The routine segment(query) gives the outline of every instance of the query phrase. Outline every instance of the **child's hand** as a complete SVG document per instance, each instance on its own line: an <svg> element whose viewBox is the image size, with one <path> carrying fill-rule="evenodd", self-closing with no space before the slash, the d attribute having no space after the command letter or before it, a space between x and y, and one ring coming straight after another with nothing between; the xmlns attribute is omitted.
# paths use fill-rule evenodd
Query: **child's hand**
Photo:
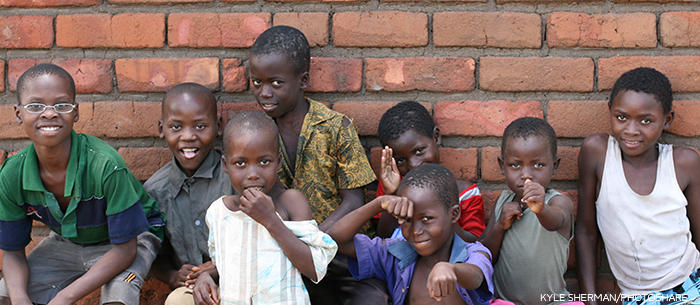
<svg viewBox="0 0 700 305"><path fill-rule="evenodd" d="M187 276L187 280L185 281L185 285L189 287L187 288L193 289L195 283L197 279L202 273L215 268L215 266L212 261L208 261L198 266L195 266L191 268L192 272L188 275Z"/></svg>
<svg viewBox="0 0 700 305"><path fill-rule="evenodd" d="M382 151L381 164L381 171L380 178L385 191L385 194L390 195L395 194L401 180L400 172L397 167L395 159L393 157L393 151L390 147L386 146Z"/></svg>
<svg viewBox="0 0 700 305"><path fill-rule="evenodd" d="M386 195L378 198L375 200L381 200L381 208L389 213L393 216L398 219L399 225L404 223L406 219L412 218L413 210L413 203L405 197L401 197Z"/></svg>
<svg viewBox="0 0 700 305"><path fill-rule="evenodd" d="M217 286L211 276L206 271L199 276L199 280L195 284L193 290L194 299L196 304L201 305L213 305L219 303L218 297Z"/></svg>
<svg viewBox="0 0 700 305"><path fill-rule="evenodd" d="M259 223L266 227L269 224L270 220L277 217L272 199L261 191L256 189L246 189L240 197L240 204L238 208Z"/></svg>
<svg viewBox="0 0 700 305"><path fill-rule="evenodd" d="M171 280L170 287L173 289L175 289L182 286L187 286L186 282L188 278L188 275L192 273L192 268L196 266L188 264L183 264L179 270L177 272L175 278Z"/></svg>
<svg viewBox="0 0 700 305"><path fill-rule="evenodd" d="M543 209L544 205L545 194L545 190L543 186L536 182L532 182L529 178L525 182L523 189L523 196L522 201L527 204L531 211L537 214Z"/></svg>
<svg viewBox="0 0 700 305"><path fill-rule="evenodd" d="M442 297L446 297L452 292L456 291L457 277L450 263L444 262L438 262L433 268L430 273L427 280L427 287L430 297L440 302Z"/></svg>
<svg viewBox="0 0 700 305"><path fill-rule="evenodd" d="M503 205L500 215L498 219L498 223L501 227L503 231L508 230L516 219L520 219L522 216L522 208L520 207L520 203L516 202L508 202Z"/></svg>

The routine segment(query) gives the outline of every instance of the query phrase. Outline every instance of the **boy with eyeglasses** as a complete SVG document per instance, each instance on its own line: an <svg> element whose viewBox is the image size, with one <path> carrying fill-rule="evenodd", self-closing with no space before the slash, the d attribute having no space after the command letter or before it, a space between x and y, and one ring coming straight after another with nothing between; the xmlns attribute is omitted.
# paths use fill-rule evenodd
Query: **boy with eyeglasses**
<svg viewBox="0 0 700 305"><path fill-rule="evenodd" d="M138 304L140 289L159 248L163 234L164 219L156 203L147 194L140 183L127 168L124 161L112 147L95 137L75 133L72 127L79 117L78 106L75 100L75 86L72 77L60 67L50 64L42 64L31 68L20 76L17 86L18 104L14 106L15 116L32 142L28 147L6 160L0 169L0 247L3 251L2 269L4 277L0 283L0 304L72 304L102 286L100 304ZM30 241L32 220L42 221L52 231L29 255L25 255L25 248Z"/></svg>

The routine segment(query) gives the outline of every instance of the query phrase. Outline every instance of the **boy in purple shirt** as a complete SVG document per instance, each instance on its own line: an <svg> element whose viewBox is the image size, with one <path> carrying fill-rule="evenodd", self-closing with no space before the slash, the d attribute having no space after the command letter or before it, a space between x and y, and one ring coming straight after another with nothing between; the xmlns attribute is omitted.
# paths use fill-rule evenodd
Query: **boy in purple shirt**
<svg viewBox="0 0 700 305"><path fill-rule="evenodd" d="M440 164L424 164L413 169L404 178L398 187L397 196L382 196L343 217L331 227L328 233L338 244L338 252L347 255L349 268L356 280L374 277L387 281L393 304L401 305L408 301L412 304L488 304L493 292L491 277L493 272L489 250L478 242L472 243L463 242L454 232L453 226L460 216L456 181L451 172ZM366 235L355 234L368 219L385 210L398 219L405 239L369 239Z"/></svg>

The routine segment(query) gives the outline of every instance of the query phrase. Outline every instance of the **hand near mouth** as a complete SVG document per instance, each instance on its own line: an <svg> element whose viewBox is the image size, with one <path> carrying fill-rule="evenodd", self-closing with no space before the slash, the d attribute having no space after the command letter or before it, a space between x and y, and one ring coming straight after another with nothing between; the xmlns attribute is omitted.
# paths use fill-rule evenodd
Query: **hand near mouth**
<svg viewBox="0 0 700 305"><path fill-rule="evenodd" d="M238 208L259 223L266 227L273 221L280 218L276 216L274 203L271 198L260 190L256 188L249 188L244 190L240 197L240 204Z"/></svg>
<svg viewBox="0 0 700 305"><path fill-rule="evenodd" d="M521 201L527 204L531 211L537 214L543 210L544 204L545 194L545 190L543 186L536 182L532 182L529 178L525 182L523 189L523 197Z"/></svg>

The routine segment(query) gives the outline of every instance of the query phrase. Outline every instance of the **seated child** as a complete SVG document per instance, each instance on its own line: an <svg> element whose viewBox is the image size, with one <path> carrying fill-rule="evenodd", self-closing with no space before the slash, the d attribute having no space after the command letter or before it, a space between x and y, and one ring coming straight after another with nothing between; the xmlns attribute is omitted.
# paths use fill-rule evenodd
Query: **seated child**
<svg viewBox="0 0 700 305"><path fill-rule="evenodd" d="M518 304L555 304L562 303L562 295L568 295L563 276L567 269L567 261L569 254L569 243L573 234L573 203L567 196L547 187L560 162L557 152L557 139L554 129L545 121L538 118L524 117L516 120L507 126L502 137L501 155L498 159L499 166L509 188L500 195L493 209L489 223L479 240L491 251L494 263L494 274L495 298ZM550 302L542 298L543 295L557 295L557 302Z"/></svg>
<svg viewBox="0 0 700 305"><path fill-rule="evenodd" d="M393 305L435 303L431 298L443 304L487 304L492 296L493 288L491 280L493 270L488 249L478 242L467 243L457 236L453 228L460 215L457 187L454 176L446 167L436 164L424 164L409 171L398 187L397 196L381 196L345 216L333 225L329 232L338 244L338 251L348 256L350 270L356 279L376 277L387 282ZM355 234L365 222L381 211L385 211L398 218L405 239L383 239L378 237L373 239L361 234Z"/></svg>
<svg viewBox="0 0 700 305"><path fill-rule="evenodd" d="M40 64L29 69L20 76L17 85L18 104L14 106L15 118L23 127L32 143L17 154L7 159L0 170L0 245L3 252L2 270L4 277L0 283L0 303L25 304L72 304L101 287L101 304L138 304L140 289L160 246L164 221L155 201L150 198L140 183L127 168L123 159L111 146L94 137L73 132L73 124L79 119L78 106L75 100L75 87L73 79L63 68L50 64ZM33 220L43 222L52 232L46 237L25 257L25 248L30 241Z"/></svg>
<svg viewBox="0 0 700 305"><path fill-rule="evenodd" d="M381 118L378 129L378 137L383 148L381 163L381 175L377 192L377 197L387 194L394 194L402 177L410 170L424 163L440 164L440 159L438 147L441 142L441 135L430 114L422 105L414 101L404 101L387 110ZM455 231L464 241L473 242L480 236L485 227L483 201L480 191L474 183L457 179L461 216L455 226ZM387 213L382 213L386 216L380 221L377 232L379 237L389 237L398 238L402 235L395 218Z"/></svg>
<svg viewBox="0 0 700 305"><path fill-rule="evenodd" d="M224 196L213 202L207 212L206 219L210 231L208 240L209 251L216 268L202 273L195 284L194 293L197 304L214 304L219 302L214 278L219 278L221 303L242 302L246 304L311 304L301 277L301 273L317 283L325 276L327 266L336 253L337 245L330 237L318 229L317 224L313 219L308 203L300 191L283 189L276 186L277 172L281 165L277 127L271 119L261 112L247 111L237 115L227 124L224 134L224 154L222 161L231 183L239 195Z"/></svg>
<svg viewBox="0 0 700 305"><path fill-rule="evenodd" d="M212 202L224 195L230 195L234 193L228 176L223 169L221 159L223 152L213 148L217 137L223 132L222 120L217 114L216 99L209 89L195 83L183 83L172 88L165 95L162 102L162 117L158 123L160 137L165 139L173 155L173 160L158 171L145 183L144 187L151 197L156 200L168 220L165 226L165 238L161 251L151 267L151 272L160 280L175 290L169 294L164 304L195 304L191 287L202 269L212 266L209 258L207 242L209 231L205 223L206 212Z"/></svg>
<svg viewBox="0 0 700 305"><path fill-rule="evenodd" d="M623 74L615 83L608 103L612 130L611 135L597 134L589 136L584 140L579 157L579 185L578 224L576 230L576 243L579 281L582 293L595 293L596 268L594 250L598 241L598 229L602 237L609 264L622 294L639 296L622 302L624 304L669 304L674 301L691 301L699 296L700 274L700 257L696 240L700 234L700 160L695 150L658 143L660 135L674 120L672 88L669 80L661 73L651 68L637 68Z"/></svg>
<svg viewBox="0 0 700 305"><path fill-rule="evenodd" d="M307 199L311 207L313 217L319 224L319 228L325 232L335 221L365 203L363 188L376 179L360 141L355 127L346 116L330 109L322 104L304 96L304 91L309 82L310 50L308 41L300 30L286 26L274 26L261 34L250 49L250 77L253 94L264 112L274 120L280 131L282 166L277 175L285 188L299 190ZM348 305L387 304L388 298L384 283L375 279L354 281L347 268L346 258L340 255L331 262L326 277L316 285L305 279L312 303L316 305L344 304ZM369 223L363 232L368 233Z"/></svg>

